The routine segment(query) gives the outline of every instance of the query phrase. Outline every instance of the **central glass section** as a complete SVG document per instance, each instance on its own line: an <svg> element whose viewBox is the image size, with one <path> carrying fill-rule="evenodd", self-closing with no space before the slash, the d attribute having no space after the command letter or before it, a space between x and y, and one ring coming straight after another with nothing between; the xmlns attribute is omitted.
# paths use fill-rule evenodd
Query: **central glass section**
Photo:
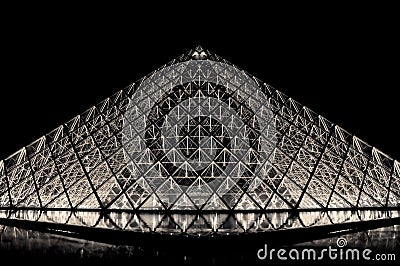
<svg viewBox="0 0 400 266"><path fill-rule="evenodd" d="M226 91L225 87L207 82L200 85L193 82L176 87L163 98L155 104L148 115L147 128L145 135L146 145L159 162L161 162L164 176L171 176L180 186L190 186L198 179L202 181L215 183L214 187L221 184L222 180L230 175L236 178L253 178L259 155L258 148L259 124L257 119L249 120L254 117L254 113L240 97L234 97ZM247 166L240 171L233 172L238 163L242 163ZM249 110L245 116L241 109ZM242 186L247 182L243 179ZM251 148L254 153L248 153Z"/></svg>
<svg viewBox="0 0 400 266"><path fill-rule="evenodd" d="M229 149L230 147L230 137L223 133L228 129L223 129L223 125L215 119L211 117L203 116L199 116L189 120L187 125L181 127L180 133L181 137L179 141L179 148L186 158L193 160L197 160L198 166L202 166L204 161L207 161L207 157L203 156L202 150L209 150L212 154L216 150L219 152L225 147ZM211 133L216 133L220 137L219 142L214 142ZM213 161L209 161L210 163Z"/></svg>
<svg viewBox="0 0 400 266"><path fill-rule="evenodd" d="M271 166L268 158L275 147L273 115L266 96L253 79L229 65L219 62L204 60L193 60L172 65L163 69L144 80L136 90L131 98L125 114L123 134L127 138L123 140L125 156L133 180L137 180L134 193L146 195L139 198L138 204L141 209L163 209L167 208L179 210L194 209L216 210L237 208L242 209L251 207L256 209L260 208L251 197L259 197L268 170Z"/></svg>

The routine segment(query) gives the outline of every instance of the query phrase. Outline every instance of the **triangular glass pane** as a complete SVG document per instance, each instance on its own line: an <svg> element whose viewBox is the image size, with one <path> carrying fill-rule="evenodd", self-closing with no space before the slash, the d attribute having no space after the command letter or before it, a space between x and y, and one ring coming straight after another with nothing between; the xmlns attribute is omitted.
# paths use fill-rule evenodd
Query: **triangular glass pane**
<svg viewBox="0 0 400 266"><path fill-rule="evenodd" d="M158 196L165 206L170 206L181 196L183 192L181 188L176 182L176 181L171 178L170 178L163 183L157 190L156 192Z"/></svg>
<svg viewBox="0 0 400 266"><path fill-rule="evenodd" d="M46 206L44 207L51 208L64 208L66 209L71 208L71 207L65 193L60 194L58 197L53 200Z"/></svg>
<svg viewBox="0 0 400 266"><path fill-rule="evenodd" d="M333 192L333 193L327 207L330 208L349 208L353 206L345 200L335 192Z"/></svg>
<svg viewBox="0 0 400 266"><path fill-rule="evenodd" d="M132 208L132 206L125 195L126 194L122 194L108 207L109 209L126 210L131 210Z"/></svg>
<svg viewBox="0 0 400 266"><path fill-rule="evenodd" d="M69 188L67 189L67 193L70 199L72 204L74 207L78 204L92 192L91 186L86 178L87 177L85 177L81 179L76 183Z"/></svg>
<svg viewBox="0 0 400 266"><path fill-rule="evenodd" d="M158 198L158 197L154 195L156 194L152 194L151 196L146 199L144 203L140 206L139 207L140 210L162 210L165 208Z"/></svg>
<svg viewBox="0 0 400 266"><path fill-rule="evenodd" d="M171 209L172 210L194 210L198 209L196 207L189 198L186 194L182 194L179 199L175 202Z"/></svg>
<svg viewBox="0 0 400 266"><path fill-rule="evenodd" d="M300 202L299 207L301 209L317 209L322 207L321 204L320 204L309 196L306 192Z"/></svg>
<svg viewBox="0 0 400 266"><path fill-rule="evenodd" d="M292 209L283 199L279 197L275 194L274 194L271 199L267 206L266 207L267 211L269 209Z"/></svg>
<svg viewBox="0 0 400 266"><path fill-rule="evenodd" d="M186 193L190 198L195 205L199 208L204 205L207 200L209 199L213 192L211 188L209 187L208 183L204 182L202 178L198 177L195 182L194 181L186 191Z"/></svg>
<svg viewBox="0 0 400 266"><path fill-rule="evenodd" d="M221 200L217 194L213 194L210 198L206 203L203 208L203 210L228 210L228 208L225 203Z"/></svg>
<svg viewBox="0 0 400 266"><path fill-rule="evenodd" d="M120 186L114 177L112 177L106 181L103 185L96 190L96 192L103 206L108 206L121 192Z"/></svg>
<svg viewBox="0 0 400 266"><path fill-rule="evenodd" d="M244 194L238 202L236 206L233 208L236 210L258 210L260 209L250 197L246 194Z"/></svg>
<svg viewBox="0 0 400 266"><path fill-rule="evenodd" d="M230 209L233 209L236 204L241 197L244 193L244 191L230 178L228 176L220 186L216 193L221 197Z"/></svg>
<svg viewBox="0 0 400 266"><path fill-rule="evenodd" d="M40 208L41 206L36 192L33 193L20 202L18 203L17 207L30 208Z"/></svg>
<svg viewBox="0 0 400 266"><path fill-rule="evenodd" d="M100 207L99 203L97 199L94 194L91 194L90 196L86 198L83 202L76 206L78 207L75 208L82 209L99 209Z"/></svg>
<svg viewBox="0 0 400 266"><path fill-rule="evenodd" d="M141 178L135 182L126 192L126 195L129 197L133 204L135 208L136 208L143 203L152 192L151 188L149 186L144 178Z"/></svg>
<svg viewBox="0 0 400 266"><path fill-rule="evenodd" d="M263 208L265 207L273 192L262 180L257 177L251 182L251 183L247 191L247 192L252 199L256 202Z"/></svg>

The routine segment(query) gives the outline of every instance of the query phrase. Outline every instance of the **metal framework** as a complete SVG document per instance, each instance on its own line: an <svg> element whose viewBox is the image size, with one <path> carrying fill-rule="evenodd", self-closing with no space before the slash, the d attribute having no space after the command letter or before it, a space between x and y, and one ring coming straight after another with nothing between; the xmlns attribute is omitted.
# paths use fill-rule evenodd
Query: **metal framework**
<svg viewBox="0 0 400 266"><path fill-rule="evenodd" d="M393 207L400 207L400 163L396 161L289 97L207 50L197 47L96 105L0 162L0 208L144 210L260 210Z"/></svg>

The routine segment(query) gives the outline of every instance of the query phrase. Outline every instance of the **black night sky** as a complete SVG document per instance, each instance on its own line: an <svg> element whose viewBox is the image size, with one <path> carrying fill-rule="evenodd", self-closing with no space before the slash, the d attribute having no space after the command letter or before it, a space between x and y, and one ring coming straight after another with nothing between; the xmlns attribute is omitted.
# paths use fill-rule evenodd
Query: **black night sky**
<svg viewBox="0 0 400 266"><path fill-rule="evenodd" d="M260 15L249 15L253 20L240 19L240 12L228 18L214 14L207 16L207 12L215 12L211 9L201 9L201 14L190 14L178 16L166 16L155 23L153 13L143 19L137 17L139 10L112 19L103 13L89 19L86 13L64 15L56 13L40 16L17 13L2 26L0 109L1 119L0 142L0 160L4 158L117 91L199 44L212 51L281 91L396 159L400 161L400 146L398 122L400 116L398 95L399 61L398 18L387 15L376 16L376 10L372 6L368 11L320 12L310 15L292 15L273 16L274 11L270 10Z"/></svg>

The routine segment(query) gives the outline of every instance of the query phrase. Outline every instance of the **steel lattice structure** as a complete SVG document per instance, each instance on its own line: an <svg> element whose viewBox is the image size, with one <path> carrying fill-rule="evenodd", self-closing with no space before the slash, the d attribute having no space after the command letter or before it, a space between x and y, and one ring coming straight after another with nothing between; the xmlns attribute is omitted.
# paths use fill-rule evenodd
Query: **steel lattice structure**
<svg viewBox="0 0 400 266"><path fill-rule="evenodd" d="M400 207L400 163L396 161L289 97L207 50L197 47L96 105L0 162L0 208L151 210L244 210Z"/></svg>

